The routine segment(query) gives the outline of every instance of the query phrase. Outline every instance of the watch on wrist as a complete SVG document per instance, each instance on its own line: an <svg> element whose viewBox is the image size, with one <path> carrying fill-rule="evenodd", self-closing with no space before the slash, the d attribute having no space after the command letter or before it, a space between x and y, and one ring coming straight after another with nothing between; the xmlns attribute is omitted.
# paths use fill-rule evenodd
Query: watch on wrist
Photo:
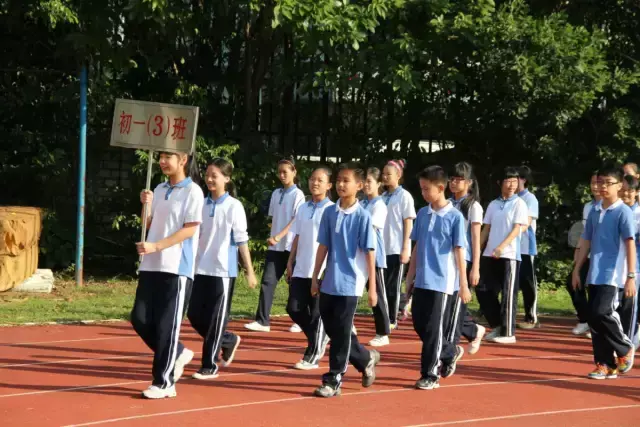
<svg viewBox="0 0 640 427"><path fill-rule="evenodd" d="M628 273L627 278L631 279L635 279L636 277L636 273L634 272L630 272L632 273Z"/></svg>
<svg viewBox="0 0 640 427"><path fill-rule="evenodd" d="M276 243L280 241L280 238L278 236L274 236L274 240Z"/></svg>

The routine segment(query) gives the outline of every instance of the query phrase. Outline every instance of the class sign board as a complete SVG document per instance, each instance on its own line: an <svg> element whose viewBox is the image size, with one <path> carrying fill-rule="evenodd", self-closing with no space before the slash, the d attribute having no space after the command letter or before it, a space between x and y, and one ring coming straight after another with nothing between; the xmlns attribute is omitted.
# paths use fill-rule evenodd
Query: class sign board
<svg viewBox="0 0 640 427"><path fill-rule="evenodd" d="M194 150L199 111L199 107L168 104L124 99L117 99L115 105L110 145L128 148L146 150L176 152L192 154Z"/></svg>

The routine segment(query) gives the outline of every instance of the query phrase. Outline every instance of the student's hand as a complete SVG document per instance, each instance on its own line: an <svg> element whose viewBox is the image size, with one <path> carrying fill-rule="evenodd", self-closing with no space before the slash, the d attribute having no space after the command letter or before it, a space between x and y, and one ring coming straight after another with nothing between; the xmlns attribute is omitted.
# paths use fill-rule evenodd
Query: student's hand
<svg viewBox="0 0 640 427"><path fill-rule="evenodd" d="M464 287L461 285L458 295L464 304L468 304L471 300L472 299L472 295L468 287L469 286L464 286Z"/></svg>
<svg viewBox="0 0 640 427"><path fill-rule="evenodd" d="M314 297L318 295L320 287L317 279L315 278L312 279L311 291L311 295Z"/></svg>
<svg viewBox="0 0 640 427"><path fill-rule="evenodd" d="M374 307L376 306L378 301L377 295L378 294L374 292L368 294L368 300L369 306L373 308Z"/></svg>
<svg viewBox="0 0 640 427"><path fill-rule="evenodd" d="M409 248L404 248L401 253L400 256L400 260L401 264L408 264L410 260L411 253L411 249Z"/></svg>
<svg viewBox="0 0 640 427"><path fill-rule="evenodd" d="M480 276L479 269L480 268L472 268L469 277L469 283L472 287L476 287L479 283Z"/></svg>
<svg viewBox="0 0 640 427"><path fill-rule="evenodd" d="M269 246L273 246L277 245L277 243L274 238L275 237L269 237L267 240L267 242Z"/></svg>
<svg viewBox="0 0 640 427"><path fill-rule="evenodd" d="M140 194L140 200L143 205L148 204L152 204L153 198L153 192L149 190L142 190Z"/></svg>
<svg viewBox="0 0 640 427"><path fill-rule="evenodd" d="M501 257L503 250L500 246L499 246L495 248L492 254L492 257L498 259Z"/></svg>
<svg viewBox="0 0 640 427"><path fill-rule="evenodd" d="M634 278L628 278L626 281L624 289L624 294L625 298L631 298L635 297L636 293L636 289L635 280Z"/></svg>
<svg viewBox="0 0 640 427"><path fill-rule="evenodd" d="M576 269L574 269L572 275L572 286L574 290L577 290L582 287L581 281L579 273Z"/></svg>
<svg viewBox="0 0 640 427"><path fill-rule="evenodd" d="M257 279L255 275L255 273L251 272L252 273L247 273L246 278L248 285L250 289L254 289L257 285Z"/></svg>
<svg viewBox="0 0 640 427"><path fill-rule="evenodd" d="M137 251L139 255L144 255L153 253L158 251L158 247L156 243L146 242L137 242L136 245Z"/></svg>
<svg viewBox="0 0 640 427"><path fill-rule="evenodd" d="M293 272L293 265L290 261L287 265L286 272L286 279L287 283L290 283L292 274Z"/></svg>
<svg viewBox="0 0 640 427"><path fill-rule="evenodd" d="M412 295L414 287L414 280L408 281L409 277L406 282L406 291L407 299L410 299Z"/></svg>

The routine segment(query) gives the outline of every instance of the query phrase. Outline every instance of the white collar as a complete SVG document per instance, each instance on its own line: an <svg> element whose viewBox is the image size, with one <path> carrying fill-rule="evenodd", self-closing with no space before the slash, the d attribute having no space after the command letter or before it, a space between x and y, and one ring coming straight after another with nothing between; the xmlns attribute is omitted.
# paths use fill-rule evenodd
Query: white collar
<svg viewBox="0 0 640 427"><path fill-rule="evenodd" d="M620 206L623 202L622 199L618 199L618 200L608 207L608 208L604 210L607 211L615 209ZM600 202L599 207L599 209L602 209L602 202Z"/></svg>
<svg viewBox="0 0 640 427"><path fill-rule="evenodd" d="M356 201L353 205L346 209L341 208L340 203L341 198L340 200L339 198L336 203L335 202L337 212L341 212L344 214L350 214L356 211L360 205L357 199Z"/></svg>
<svg viewBox="0 0 640 427"><path fill-rule="evenodd" d="M429 214L434 213L439 216L442 217L448 213L452 208L453 210L453 205L450 200L445 206L438 210L437 211L432 208L430 204L428 207L428 212Z"/></svg>

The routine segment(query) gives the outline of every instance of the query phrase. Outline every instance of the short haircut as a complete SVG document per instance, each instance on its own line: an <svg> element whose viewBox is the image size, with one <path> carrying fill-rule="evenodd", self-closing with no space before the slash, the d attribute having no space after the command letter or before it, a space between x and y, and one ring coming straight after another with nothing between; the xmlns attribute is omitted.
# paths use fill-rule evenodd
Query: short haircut
<svg viewBox="0 0 640 427"><path fill-rule="evenodd" d="M525 189L526 188L532 183L532 171L529 166L523 165L519 168L518 172L520 176L520 178L525 180L526 181L524 185Z"/></svg>
<svg viewBox="0 0 640 427"><path fill-rule="evenodd" d="M516 178L521 178L518 168L510 166L509 166L505 168L504 169L500 178L500 182L502 182L507 179Z"/></svg>
<svg viewBox="0 0 640 427"><path fill-rule="evenodd" d="M421 171L418 175L418 179L422 179L434 183L441 184L446 186L448 182L448 175L442 166L434 165L426 168Z"/></svg>
<svg viewBox="0 0 640 427"><path fill-rule="evenodd" d="M599 173L600 178L601 177L610 177L615 179L616 181L621 182L624 174L622 168L621 168L617 166L610 166L608 167L602 168Z"/></svg>
<svg viewBox="0 0 640 427"><path fill-rule="evenodd" d="M639 186L639 182L637 178L635 176L631 175L624 175L623 180L627 185L630 190L632 190L637 191Z"/></svg>
<svg viewBox="0 0 640 427"><path fill-rule="evenodd" d="M364 168L358 163L354 162L346 162L348 163L343 163L338 166L338 175L342 171L352 171L356 180L361 182L365 181L366 177Z"/></svg>

